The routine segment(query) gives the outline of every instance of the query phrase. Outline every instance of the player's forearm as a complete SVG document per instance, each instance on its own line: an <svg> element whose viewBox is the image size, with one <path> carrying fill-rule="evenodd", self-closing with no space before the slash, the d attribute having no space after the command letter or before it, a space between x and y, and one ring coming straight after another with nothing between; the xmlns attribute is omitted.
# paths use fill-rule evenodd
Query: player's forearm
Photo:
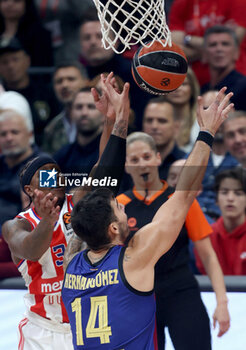
<svg viewBox="0 0 246 350"><path fill-rule="evenodd" d="M31 229L30 223L23 219L15 219L6 222L3 226L3 231L2 231L5 241L7 242L12 254L17 257L21 259L27 259L33 261L35 261L39 259L49 247L52 238L54 225L44 219L43 218L34 230Z"/></svg>
<svg viewBox="0 0 246 350"><path fill-rule="evenodd" d="M200 190L202 181L205 173L211 149L209 145L202 141L196 141L195 145L184 166L181 172L178 183L176 187L176 191L182 191L184 198L188 200L192 203L196 196L198 190Z"/></svg>
<svg viewBox="0 0 246 350"><path fill-rule="evenodd" d="M102 135L101 136L99 148L99 161L101 157L109 139L113 129L114 123L113 121L109 119L105 116L105 118Z"/></svg>
<svg viewBox="0 0 246 350"><path fill-rule="evenodd" d="M120 114L123 116L119 116L116 120L113 129L112 134L116 136L120 137L124 139L127 137L128 123L129 113L127 117L124 113L124 112Z"/></svg>
<svg viewBox="0 0 246 350"><path fill-rule="evenodd" d="M49 247L52 240L53 232L54 228L54 224L43 218L36 227L36 228L27 235L26 236L22 243L23 258L33 261L35 261L39 260Z"/></svg>

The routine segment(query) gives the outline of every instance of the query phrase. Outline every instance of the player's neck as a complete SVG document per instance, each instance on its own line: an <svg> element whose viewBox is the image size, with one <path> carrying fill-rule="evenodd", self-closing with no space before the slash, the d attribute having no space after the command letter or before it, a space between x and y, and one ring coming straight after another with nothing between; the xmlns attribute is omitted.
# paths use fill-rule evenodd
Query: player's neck
<svg viewBox="0 0 246 350"><path fill-rule="evenodd" d="M101 249L96 251L92 250L89 250L87 254L88 257L91 263L94 264L101 260L105 257L109 250L111 248L115 245L111 243L109 244L111 245L106 246Z"/></svg>

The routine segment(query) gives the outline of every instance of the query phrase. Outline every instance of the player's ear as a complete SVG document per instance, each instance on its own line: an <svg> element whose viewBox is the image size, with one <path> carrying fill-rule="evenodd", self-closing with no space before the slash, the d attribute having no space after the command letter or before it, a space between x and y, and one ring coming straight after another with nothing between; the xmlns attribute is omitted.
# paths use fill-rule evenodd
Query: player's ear
<svg viewBox="0 0 246 350"><path fill-rule="evenodd" d="M27 195L31 197L33 196L33 187L30 185L25 185L24 188Z"/></svg>
<svg viewBox="0 0 246 350"><path fill-rule="evenodd" d="M113 240L119 232L118 226L116 222L112 222L109 226L108 231L108 233L111 239Z"/></svg>

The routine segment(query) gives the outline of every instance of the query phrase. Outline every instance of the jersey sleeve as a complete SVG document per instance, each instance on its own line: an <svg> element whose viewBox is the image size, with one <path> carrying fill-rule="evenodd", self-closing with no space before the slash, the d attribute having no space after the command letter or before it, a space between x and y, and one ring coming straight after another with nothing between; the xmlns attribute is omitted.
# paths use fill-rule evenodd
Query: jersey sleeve
<svg viewBox="0 0 246 350"><path fill-rule="evenodd" d="M194 242L198 240L200 240L208 236L212 233L212 229L205 216L197 200L194 200L194 201L190 208L186 217L185 224L189 238Z"/></svg>

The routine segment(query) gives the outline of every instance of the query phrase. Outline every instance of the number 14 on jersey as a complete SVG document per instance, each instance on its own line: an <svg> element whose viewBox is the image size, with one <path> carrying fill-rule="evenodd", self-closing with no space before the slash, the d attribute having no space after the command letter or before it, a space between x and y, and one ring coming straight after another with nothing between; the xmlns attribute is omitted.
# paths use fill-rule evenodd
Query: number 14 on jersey
<svg viewBox="0 0 246 350"><path fill-rule="evenodd" d="M90 297L91 306L90 313L88 321L86 328L86 338L93 338L100 337L100 344L110 343L110 336L112 335L111 328L108 324L108 309L107 296L100 296L96 297ZM71 304L72 310L75 314L76 330L76 339L77 345L84 345L82 323L82 307L81 298L76 298ZM96 327L96 322L98 318L98 327Z"/></svg>

